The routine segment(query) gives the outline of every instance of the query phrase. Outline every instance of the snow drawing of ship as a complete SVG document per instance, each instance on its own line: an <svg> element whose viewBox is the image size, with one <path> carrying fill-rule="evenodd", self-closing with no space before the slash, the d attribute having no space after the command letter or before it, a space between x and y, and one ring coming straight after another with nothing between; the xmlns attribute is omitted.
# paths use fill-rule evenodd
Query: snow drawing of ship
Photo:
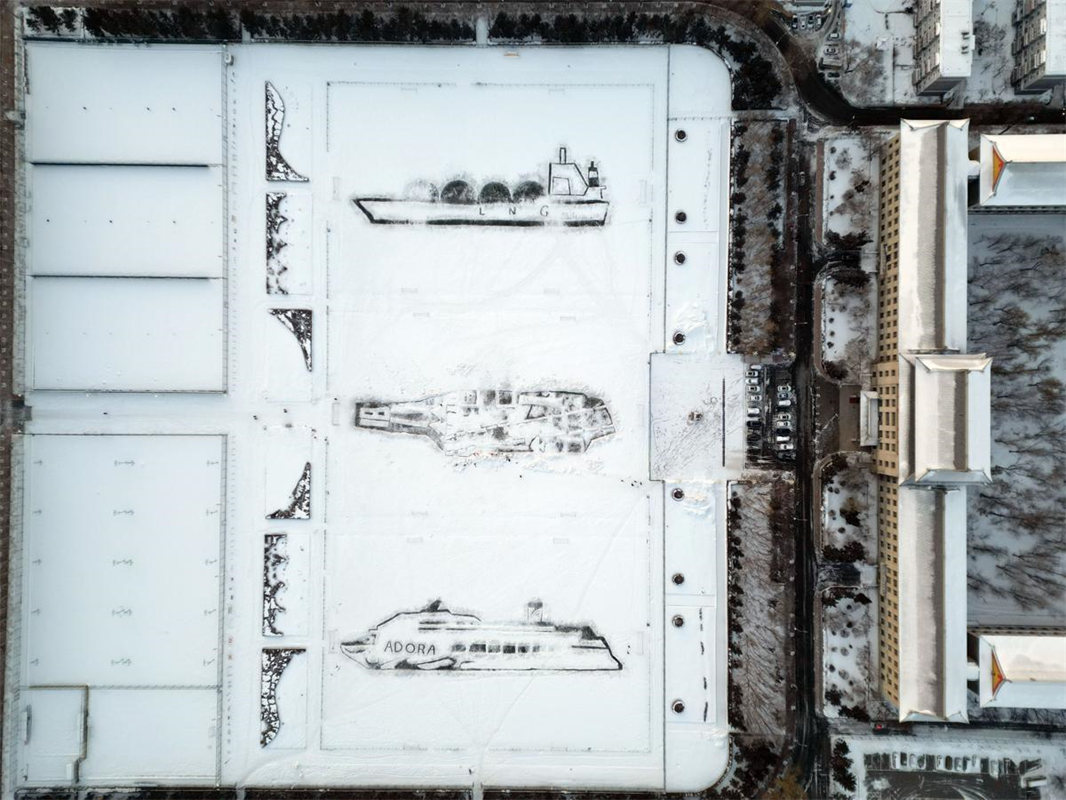
<svg viewBox="0 0 1066 800"><path fill-rule="evenodd" d="M440 188L428 182L418 182L411 187L403 198L359 197L352 200L373 224L395 224L526 226L558 225L571 226L600 226L605 225L609 203L605 198L595 161L590 162L584 174L576 163L567 160L567 149L559 149L559 160L549 164L547 189L538 181L528 180L517 184L513 189L498 180L485 183L478 191L465 180L453 179Z"/></svg>
<svg viewBox="0 0 1066 800"><path fill-rule="evenodd" d="M594 440L610 435L615 431L611 415L603 400L577 392L555 391L518 392L508 389L459 391L406 402L364 402L355 404L355 427L426 436L448 455L497 455L516 452L564 453L584 453Z"/></svg>
<svg viewBox="0 0 1066 800"><path fill-rule="evenodd" d="M519 622L484 622L473 614L452 612L438 599L419 611L400 611L369 630L366 634L341 642L340 649L343 654L365 667L376 670L559 671L617 671L623 668L605 639L587 625L562 625L543 621L543 603L535 600L527 604L526 620Z"/></svg>

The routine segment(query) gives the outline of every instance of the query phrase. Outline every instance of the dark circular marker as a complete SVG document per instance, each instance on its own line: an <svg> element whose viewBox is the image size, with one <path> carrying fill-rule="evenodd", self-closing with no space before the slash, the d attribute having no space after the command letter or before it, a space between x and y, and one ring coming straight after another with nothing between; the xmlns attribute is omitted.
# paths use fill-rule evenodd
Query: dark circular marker
<svg viewBox="0 0 1066 800"><path fill-rule="evenodd" d="M684 490L680 488L676 488L671 492L673 499L674 499L679 501L683 499L685 495Z"/></svg>
<svg viewBox="0 0 1066 800"><path fill-rule="evenodd" d="M686 253L679 251L674 254L674 262L679 265L683 265L687 259Z"/></svg>
<svg viewBox="0 0 1066 800"><path fill-rule="evenodd" d="M675 138L678 142L684 142L687 138L687 132L683 129L677 129L674 134Z"/></svg>
<svg viewBox="0 0 1066 800"><path fill-rule="evenodd" d="M685 707L684 703L679 699L672 701L671 707L674 713L680 714L684 711Z"/></svg>
<svg viewBox="0 0 1066 800"><path fill-rule="evenodd" d="M684 620L683 616L678 614L673 616L672 620L672 624L676 627L681 628L684 624Z"/></svg>
<svg viewBox="0 0 1066 800"><path fill-rule="evenodd" d="M681 585L684 583L685 579L684 575L681 573L675 573L672 577L672 582L676 585Z"/></svg>
<svg viewBox="0 0 1066 800"><path fill-rule="evenodd" d="M686 212L682 211L678 211L675 215L675 219L677 223L682 223L686 222L687 218Z"/></svg>
<svg viewBox="0 0 1066 800"><path fill-rule="evenodd" d="M673 337L673 341L676 345L680 345L684 343L686 339L686 337L684 333L680 331L674 333Z"/></svg>

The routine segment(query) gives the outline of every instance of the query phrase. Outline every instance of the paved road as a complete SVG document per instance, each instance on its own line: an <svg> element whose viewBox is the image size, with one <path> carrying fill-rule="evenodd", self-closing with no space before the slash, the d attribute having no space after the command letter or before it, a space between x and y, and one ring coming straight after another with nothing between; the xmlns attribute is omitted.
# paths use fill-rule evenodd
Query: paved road
<svg viewBox="0 0 1066 800"><path fill-rule="evenodd" d="M708 0L709 4L717 5L746 17L771 40L787 62L799 94L813 112L830 122L840 125L873 126L896 126L901 119L925 119L970 118L972 125L1003 125L1020 123L1059 124L1066 123L1066 111L1047 107L1038 103L982 104L953 109L926 105L857 107L844 98L836 87L825 80L820 73L813 56L798 43L785 23L775 16L761 13L753 20L749 4L746 15L742 2L739 6L736 0Z"/></svg>
<svg viewBox="0 0 1066 800"><path fill-rule="evenodd" d="M814 460L812 419L813 375L811 367L814 266L811 215L811 188L806 168L811 154L797 147L797 157L793 166L793 177L797 181L796 270L797 285L795 343L797 356L793 378L796 389L798 419L795 548L796 571L795 638L796 729L792 760L809 783L808 792L811 797L827 796L827 787L819 785L815 761L822 732L816 715L813 600L817 578L811 510L812 473Z"/></svg>

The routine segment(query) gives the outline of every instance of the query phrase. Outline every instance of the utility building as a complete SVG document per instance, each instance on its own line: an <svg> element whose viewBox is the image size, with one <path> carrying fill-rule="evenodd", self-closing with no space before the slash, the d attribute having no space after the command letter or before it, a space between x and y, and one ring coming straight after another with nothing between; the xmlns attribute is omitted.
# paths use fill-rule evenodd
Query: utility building
<svg viewBox="0 0 1066 800"><path fill-rule="evenodd" d="M980 178L977 187L977 211L1054 211L1066 208L1066 134L1031 134L1027 135L982 135L979 144Z"/></svg>

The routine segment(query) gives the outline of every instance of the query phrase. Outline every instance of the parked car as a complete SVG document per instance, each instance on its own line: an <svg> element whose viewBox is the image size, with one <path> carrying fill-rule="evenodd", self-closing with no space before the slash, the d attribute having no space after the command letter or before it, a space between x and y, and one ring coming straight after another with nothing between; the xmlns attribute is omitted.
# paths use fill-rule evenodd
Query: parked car
<svg viewBox="0 0 1066 800"><path fill-rule="evenodd" d="M746 424L748 428L756 429L761 428L762 424L761 420L755 419L749 419Z"/></svg>
<svg viewBox="0 0 1066 800"><path fill-rule="evenodd" d="M779 437L784 437L785 440L791 441L793 433L791 429L779 427L775 429L775 435Z"/></svg>
<svg viewBox="0 0 1066 800"><path fill-rule="evenodd" d="M780 452L794 451L795 447L794 444L790 442L781 442L776 445L776 449Z"/></svg>
<svg viewBox="0 0 1066 800"><path fill-rule="evenodd" d="M762 393L757 392L750 392L748 398L749 403L757 403L761 404L763 399Z"/></svg>
<svg viewBox="0 0 1066 800"><path fill-rule="evenodd" d="M777 387L777 391L779 395L782 394L790 395L792 392L792 388L790 384L782 384Z"/></svg>
<svg viewBox="0 0 1066 800"><path fill-rule="evenodd" d="M749 387L754 386L758 386L761 382L760 378L756 377L752 377L749 373L749 377L746 378L746 382Z"/></svg>
<svg viewBox="0 0 1066 800"><path fill-rule="evenodd" d="M761 416L762 411L760 407L756 406L749 406L747 409L747 415L749 418L753 417L757 417Z"/></svg>
<svg viewBox="0 0 1066 800"><path fill-rule="evenodd" d="M775 436L775 441L780 444L781 443L786 443L791 441L791 436L787 435L781 435L779 434Z"/></svg>
<svg viewBox="0 0 1066 800"><path fill-rule="evenodd" d="M791 427L792 421L792 416L791 412L779 412L775 414L775 422L780 425Z"/></svg>
<svg viewBox="0 0 1066 800"><path fill-rule="evenodd" d="M792 401L786 397L787 398L783 398L779 397L776 404L778 408L790 408L792 405Z"/></svg>

